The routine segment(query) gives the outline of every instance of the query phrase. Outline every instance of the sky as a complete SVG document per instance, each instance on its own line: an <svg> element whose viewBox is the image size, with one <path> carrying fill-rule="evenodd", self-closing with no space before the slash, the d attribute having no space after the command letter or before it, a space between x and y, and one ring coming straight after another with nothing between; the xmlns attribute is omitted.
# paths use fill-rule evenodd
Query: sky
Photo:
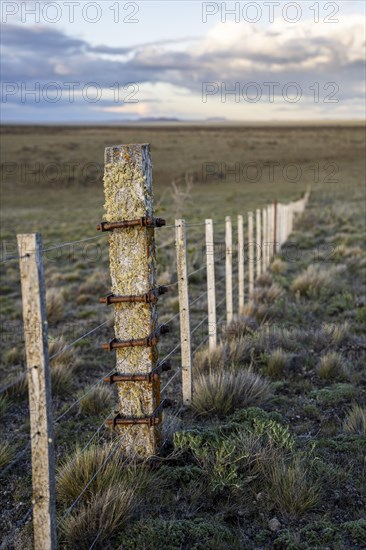
<svg viewBox="0 0 366 550"><path fill-rule="evenodd" d="M334 2L305 0L301 1L212 2L167 0L123 1L39 1L3 0L1 6L1 50L1 111L3 122L33 123L74 122L112 122L156 118L178 118L184 120L224 119L233 121L340 120L365 118L365 2L356 0Z"/></svg>

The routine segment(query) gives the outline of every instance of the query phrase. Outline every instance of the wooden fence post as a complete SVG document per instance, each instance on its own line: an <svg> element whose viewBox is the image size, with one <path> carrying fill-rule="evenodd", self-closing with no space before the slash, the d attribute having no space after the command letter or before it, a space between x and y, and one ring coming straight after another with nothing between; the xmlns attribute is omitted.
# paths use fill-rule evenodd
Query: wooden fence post
<svg viewBox="0 0 366 550"><path fill-rule="evenodd" d="M30 428L32 460L33 516L34 538L34 550L55 550L57 545L56 532L55 487L54 462L54 445L52 419L51 377L48 350L48 336L46 312L44 273L42 259L42 244L40 234L23 234L17 236L20 261L20 270L25 342L29 400Z"/></svg>
<svg viewBox="0 0 366 550"><path fill-rule="evenodd" d="M255 256L256 260L256 275L258 278L261 274L262 251L261 230L261 211L260 209L256 209L256 252Z"/></svg>
<svg viewBox="0 0 366 550"><path fill-rule="evenodd" d="M207 265L207 289L208 311L208 321L209 343L209 350L211 354L214 351L217 345L217 335L216 312L215 278L214 242L213 223L212 219L206 219L205 222L206 257Z"/></svg>
<svg viewBox="0 0 366 550"><path fill-rule="evenodd" d="M248 262L249 284L249 297L251 300L253 296L254 286L254 252L253 229L253 213L248 211Z"/></svg>
<svg viewBox="0 0 366 550"><path fill-rule="evenodd" d="M231 218L228 216L226 216L225 221L225 242L226 264L226 314L227 324L229 324L233 319L233 300L232 277L232 259L233 255L232 238L232 227Z"/></svg>
<svg viewBox="0 0 366 550"><path fill-rule="evenodd" d="M262 214L262 266L263 272L265 272L267 268L267 245L268 247L267 238L267 209L263 207Z"/></svg>
<svg viewBox="0 0 366 550"><path fill-rule="evenodd" d="M175 221L176 237L177 278L178 282L180 321L181 355L183 403L190 406L192 395L192 361L191 342L190 319L188 281L186 247L186 231L185 222L182 218Z"/></svg>
<svg viewBox="0 0 366 550"><path fill-rule="evenodd" d="M244 235L243 216L238 214L238 301L238 310L240 315L243 312L245 295L244 278L244 271L245 267L244 260Z"/></svg>
<svg viewBox="0 0 366 550"><path fill-rule="evenodd" d="M272 238L272 206L268 204L267 209L267 269L270 264L272 251L273 247Z"/></svg>
<svg viewBox="0 0 366 550"><path fill-rule="evenodd" d="M277 251L277 242L278 226L277 228L278 221L278 217L277 200L275 200L273 204L273 255L275 255Z"/></svg>
<svg viewBox="0 0 366 550"><path fill-rule="evenodd" d="M104 177L105 211L106 222L134 221L135 225L116 228L109 232L110 271L112 284L112 293L116 296L147 296L156 288L155 273L155 249L154 226L160 226L153 218L152 185L152 174L150 148L149 144L132 144L108 147L105 151L105 172ZM116 350L116 374L125 374L125 380L117 382L119 415L107 422L123 437L121 443L127 455L131 456L146 457L156 454L161 442L160 376L148 376L158 365L158 355L157 342L162 332L158 326L158 314L156 298L142 302L131 301L114 303L114 328L116 341L102 346L105 350ZM145 375L147 379L138 381L132 378L136 374Z"/></svg>

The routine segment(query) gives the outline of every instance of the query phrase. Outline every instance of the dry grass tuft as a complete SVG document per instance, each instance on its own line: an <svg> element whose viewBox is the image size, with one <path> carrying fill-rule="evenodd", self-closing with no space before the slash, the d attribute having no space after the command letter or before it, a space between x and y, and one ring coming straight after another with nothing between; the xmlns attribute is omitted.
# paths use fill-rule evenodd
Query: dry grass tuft
<svg viewBox="0 0 366 550"><path fill-rule="evenodd" d="M18 347L14 347L9 349L3 354L3 363L7 366L15 365L21 363L23 358L21 349Z"/></svg>
<svg viewBox="0 0 366 550"><path fill-rule="evenodd" d="M195 380L192 404L195 411L200 414L217 415L221 417L231 413L236 409L262 404L269 398L269 383L263 378L249 369L232 369L228 370L212 370L205 374L198 375Z"/></svg>
<svg viewBox="0 0 366 550"><path fill-rule="evenodd" d="M0 446L0 470L2 470L12 461L15 456L15 453L13 448L12 448L8 442L2 442Z"/></svg>
<svg viewBox="0 0 366 550"><path fill-rule="evenodd" d="M248 334L251 335L258 327L258 323L251 317L244 316L240 316L239 318L233 321L225 327L223 337L228 340L241 338Z"/></svg>
<svg viewBox="0 0 366 550"><path fill-rule="evenodd" d="M236 339L228 340L219 344L211 354L207 348L197 353L194 360L194 367L199 373L219 370L232 365L242 365L251 360L251 353L252 347L250 341L244 337Z"/></svg>
<svg viewBox="0 0 366 550"><path fill-rule="evenodd" d="M330 339L334 345L338 345L342 344L345 340L349 339L350 335L350 329L349 324L350 323L346 322L340 325L328 323L324 323L322 326L322 331L328 340Z"/></svg>
<svg viewBox="0 0 366 550"><path fill-rule="evenodd" d="M266 374L272 378L280 378L284 373L286 366L288 357L286 353L280 347L272 352L269 358L268 363L266 369Z"/></svg>
<svg viewBox="0 0 366 550"><path fill-rule="evenodd" d="M73 378L73 369L70 367L62 363L54 363L51 367L52 393L56 395L65 395L69 393L71 389Z"/></svg>
<svg viewBox="0 0 366 550"><path fill-rule="evenodd" d="M306 457L300 453L293 455L289 458L279 453L274 453L270 460L264 461L260 465L263 471L269 497L277 509L282 515L290 517L300 517L307 511L315 507L318 503L320 499L320 487L317 481L312 480L310 466L307 464Z"/></svg>
<svg viewBox="0 0 366 550"><path fill-rule="evenodd" d="M76 359L76 355L75 348L72 347L68 349L64 349L68 346L67 345L62 337L49 341L49 353L50 359L53 355L58 354L58 356L51 360L51 365L53 363L69 365L69 366L74 364Z"/></svg>
<svg viewBox="0 0 366 550"><path fill-rule="evenodd" d="M343 424L343 428L344 432L348 433L357 434L362 436L366 436L366 409L361 407L360 405L355 404L348 412L344 420Z"/></svg>
<svg viewBox="0 0 366 550"><path fill-rule="evenodd" d="M0 395L0 418L2 418L6 413L11 403L11 402L7 396L5 395Z"/></svg>
<svg viewBox="0 0 366 550"><path fill-rule="evenodd" d="M274 273L281 274L286 272L287 268L287 263L280 259L281 258L276 258L272 263L270 267L272 272Z"/></svg>
<svg viewBox="0 0 366 550"><path fill-rule="evenodd" d="M271 276L268 272L264 272L266 273L262 273L256 280L256 285L260 287L269 287L273 284L273 280Z"/></svg>
<svg viewBox="0 0 366 550"><path fill-rule="evenodd" d="M349 374L342 357L339 353L333 351L329 352L321 357L320 364L318 368L318 374L321 379L328 380L345 380L349 378Z"/></svg>
<svg viewBox="0 0 366 550"><path fill-rule="evenodd" d="M96 549L103 549L103 543L108 541L113 534L125 526L131 518L139 503L139 499L135 492L133 487L113 486L93 496L89 502L82 505L77 512L67 517L63 524L62 529L63 535L72 548L78 548L81 550L87 550L92 547Z"/></svg>
<svg viewBox="0 0 366 550"><path fill-rule="evenodd" d="M46 298L46 309L47 319L49 323L55 324L62 320L63 316L64 304L64 299L63 294L60 290L53 288L47 289Z"/></svg>
<svg viewBox="0 0 366 550"><path fill-rule="evenodd" d="M93 295L101 293L101 294L106 293L110 286L110 280L105 271L100 269L96 269L93 273L86 278L84 282L80 285L79 290L79 294L91 294Z"/></svg>
<svg viewBox="0 0 366 550"><path fill-rule="evenodd" d="M313 265L309 265L307 269L303 273L296 277L292 284L292 288L293 292L298 293L302 296L307 296L319 294L322 289L332 286L332 278L331 273L327 270L322 269L318 266Z"/></svg>
<svg viewBox="0 0 366 550"><path fill-rule="evenodd" d="M109 386L102 385L98 385L93 388L79 403L79 413L86 415L91 415L100 414L111 406L113 397L113 392ZM86 392L83 390L83 394Z"/></svg>
<svg viewBox="0 0 366 550"><path fill-rule="evenodd" d="M270 304L275 303L278 299L284 295L284 291L278 283L274 283L269 287L259 288L255 288L253 295L253 302L260 304Z"/></svg>

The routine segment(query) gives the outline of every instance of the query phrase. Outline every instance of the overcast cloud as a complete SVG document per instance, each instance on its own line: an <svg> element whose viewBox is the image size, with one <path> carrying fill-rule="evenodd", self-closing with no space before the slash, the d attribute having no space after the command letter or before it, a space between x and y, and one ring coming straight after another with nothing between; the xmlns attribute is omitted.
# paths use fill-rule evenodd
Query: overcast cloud
<svg viewBox="0 0 366 550"><path fill-rule="evenodd" d="M190 36L182 31L182 37L174 40L159 40L132 46L110 46L106 36L101 36L97 45L59 28L38 24L24 26L18 23L3 24L2 99L3 120L14 120L22 117L26 120L36 120L38 110L43 120L73 120L76 115L75 106L83 106L83 119L98 120L111 117L111 112L122 118L132 118L140 116L180 116L184 118L205 118L215 115L230 118L235 101L234 95L228 96L224 103L220 93L223 86L228 90L239 84L240 91L247 83L254 82L263 87L264 82L277 82L281 85L274 88L275 97L271 105L267 91L256 105L265 103L264 113L269 113L275 118L289 111L285 107L293 107L291 117L308 118L311 110L314 117L328 116L358 118L362 115L365 78L365 32L363 19L356 15L344 15L340 24L332 25L301 20L295 26L282 21L266 27L232 22L218 23L208 28L202 36ZM40 94L38 102L31 94L21 96L21 89L33 90L38 82L41 88L51 82L58 83L62 89L67 82L77 82L72 109L69 95L63 93L59 101L48 101ZM302 89L302 98L296 105L282 100L282 87L293 81ZM80 89L92 82L103 91L98 101L85 101ZM219 90L202 102L202 88L209 82L218 84ZM137 87L129 87L117 101L110 88L118 82L121 87L133 82ZM320 105L314 106L314 85L317 81L320 86ZM323 99L331 93L339 101L331 103L332 111ZM247 110L254 105L247 101L242 117L247 118ZM123 102L131 93L133 101ZM328 83L334 83L330 88L322 89Z"/></svg>

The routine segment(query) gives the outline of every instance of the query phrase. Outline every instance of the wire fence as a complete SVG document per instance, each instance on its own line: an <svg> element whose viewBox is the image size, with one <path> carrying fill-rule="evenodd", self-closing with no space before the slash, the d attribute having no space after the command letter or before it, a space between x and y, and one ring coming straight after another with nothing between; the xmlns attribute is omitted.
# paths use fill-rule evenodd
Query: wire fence
<svg viewBox="0 0 366 550"><path fill-rule="evenodd" d="M207 342L210 336L208 323L209 315L206 311L208 307L208 279L206 257L203 256L203 265L197 267L197 262L192 261L191 269L187 274L187 282L189 294L189 308L195 321L190 328L190 337L194 337L191 352L193 360L197 353ZM225 294L216 301L216 310L218 317L217 325L225 324L226 312L221 309L227 298L226 291L229 275L231 279L230 284L233 292L238 293L240 282L238 278L239 270L234 268L229 274L223 262L215 261L214 265L216 274L215 287L215 295L219 297L222 290ZM133 424L120 436L116 437L104 461L90 478L74 500L63 513L57 526L61 529L66 519L78 504L90 486L112 458L130 432ZM173 373L169 376L162 374L164 381L160 390L160 395L165 394L182 375L182 365L179 361L179 351L182 346L179 329L178 334L167 340L170 350L164 353L160 362L164 363L177 355L178 361ZM55 425L59 425L61 421L66 421L71 412L107 378L117 371L115 367L93 381L83 393L67 403L53 421ZM100 441L106 422L112 418L114 413L110 412L89 436L81 448L77 450L70 460L69 465L75 465L79 457L89 449L93 442ZM112 324L112 319L107 319L65 345L49 357L50 362L59 358L69 350L104 327ZM32 444L31 439L0 472L0 477L6 477L18 463L30 452ZM0 546L0 550L4 548L31 516L34 502L24 515L15 523L14 527ZM62 243L52 246L42 248L42 254L68 246L77 245L100 238L104 233L99 235ZM6 394L26 379L27 370L13 381L9 381L0 388L0 394ZM247 254L241 258L239 254L231 250L230 254L237 268L240 261L247 263L250 259ZM178 403L174 412L169 418L173 420L180 416L187 406ZM168 317L164 324L172 324L180 318L181 308L177 312ZM4 263L29 257L28 253L24 255L11 256L0 261ZM204 227L208 224L206 222L186 223L185 228ZM178 279L163 285L168 288L178 287L179 283ZM206 278L193 279L194 275L206 272ZM169 230L176 230L176 224L170 224L163 227ZM245 281L246 293L250 292L247 272ZM126 401L133 391L132 387L123 395ZM225 226L225 222L214 222L214 227ZM287 238L292 225L290 224L284 233ZM100 534L98 534L90 548L96 545ZM127 356L119 365L119 371L126 360ZM167 442L169 438L164 438L163 447ZM60 480L60 473L57 474L56 481ZM194 296L198 287L198 295ZM250 234L246 238L250 241ZM209 253L206 248L205 255ZM236 278L234 285L232 279ZM224 254L221 259L226 259ZM220 276L224 270L225 274Z"/></svg>

